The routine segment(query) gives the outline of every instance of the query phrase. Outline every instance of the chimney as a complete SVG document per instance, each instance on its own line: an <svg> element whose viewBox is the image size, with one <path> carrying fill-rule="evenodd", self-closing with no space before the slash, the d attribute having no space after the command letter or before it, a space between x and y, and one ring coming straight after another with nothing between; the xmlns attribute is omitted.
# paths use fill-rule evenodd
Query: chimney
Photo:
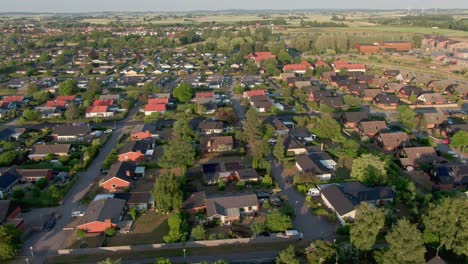
<svg viewBox="0 0 468 264"><path fill-rule="evenodd" d="M106 219L105 218L104 223L110 227L112 226L112 223L110 219Z"/></svg>
<svg viewBox="0 0 468 264"><path fill-rule="evenodd" d="M131 177L131 173L130 170L126 170L126 175L127 177Z"/></svg>

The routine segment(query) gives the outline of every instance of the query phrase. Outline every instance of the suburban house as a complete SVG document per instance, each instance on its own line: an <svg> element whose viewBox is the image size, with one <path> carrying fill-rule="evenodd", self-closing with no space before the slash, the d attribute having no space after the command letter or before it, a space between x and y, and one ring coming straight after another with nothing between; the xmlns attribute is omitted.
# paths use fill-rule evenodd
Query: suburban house
<svg viewBox="0 0 468 264"><path fill-rule="evenodd" d="M403 132L399 132L393 133L390 132L386 133L380 133L376 136L376 140L378 143L384 150L389 151L394 151L399 148L401 147L405 147L405 145L409 145L409 137L407 133Z"/></svg>
<svg viewBox="0 0 468 264"><path fill-rule="evenodd" d="M345 70L348 72L366 72L366 65L364 64L352 64L346 61L334 61L332 64L332 65L334 69L337 73L341 71L341 70Z"/></svg>
<svg viewBox="0 0 468 264"><path fill-rule="evenodd" d="M147 131L143 131L132 133L130 136L130 138L133 140L141 140L152 139L156 137L156 135L152 134L150 131L146 130Z"/></svg>
<svg viewBox="0 0 468 264"><path fill-rule="evenodd" d="M307 70L308 69L313 70L313 65L306 61L302 61L301 63L297 64L290 64L284 65L283 70L285 72L290 72L298 74L305 74Z"/></svg>
<svg viewBox="0 0 468 264"><path fill-rule="evenodd" d="M385 121L360 121L358 125L358 132L363 136L373 137L382 130L387 129L388 129L387 125Z"/></svg>
<svg viewBox="0 0 468 264"><path fill-rule="evenodd" d="M118 160L122 162L127 161L138 162L142 162L146 160L150 160L153 156L154 150L154 145L152 139L148 140L140 140L136 141L136 140L128 142L119 150Z"/></svg>
<svg viewBox="0 0 468 264"><path fill-rule="evenodd" d="M126 201L126 206L130 211L133 207L134 208L139 212L145 212L154 207L154 199L151 194L150 192L125 192L123 193L117 193L113 194L113 198L121 199Z"/></svg>
<svg viewBox="0 0 468 264"><path fill-rule="evenodd" d="M85 137L91 132L91 128L87 125L60 125L52 128L51 137L55 140L53 141L64 142L79 142L84 141Z"/></svg>
<svg viewBox="0 0 468 264"><path fill-rule="evenodd" d="M297 139L293 136L290 135L283 138L283 142L277 142L277 144L281 144L282 143L286 152L291 152L297 155L303 154L307 152L307 150L305 146L301 141Z"/></svg>
<svg viewBox="0 0 468 264"><path fill-rule="evenodd" d="M140 177L144 177L144 167L138 167L136 163L132 162L117 162L112 165L108 172L105 176L100 183L101 188L109 192L123 191L132 187L132 182Z"/></svg>
<svg viewBox="0 0 468 264"><path fill-rule="evenodd" d="M246 58L251 59L258 65L260 64L260 62L269 60L270 59L276 59L276 55L270 52L255 52L247 55Z"/></svg>
<svg viewBox="0 0 468 264"><path fill-rule="evenodd" d="M24 230L24 220L21 216L21 209L19 205L15 202L10 200L0 200L0 226L3 225L11 225L22 231Z"/></svg>
<svg viewBox="0 0 468 264"><path fill-rule="evenodd" d="M256 109L257 112L269 112L273 106L273 103L269 100L268 96L264 95L261 95L257 96L253 96L249 97L251 106Z"/></svg>
<svg viewBox="0 0 468 264"><path fill-rule="evenodd" d="M191 194L188 198L184 200L182 206L182 210L189 214L195 214L199 212L202 212L206 210L206 195L204 191L199 191L201 192L197 192L191 193Z"/></svg>
<svg viewBox="0 0 468 264"><path fill-rule="evenodd" d="M262 89L258 89L260 90L255 90L247 91L243 92L243 97L246 98L250 98L256 96L263 96L267 94L267 91Z"/></svg>
<svg viewBox="0 0 468 264"><path fill-rule="evenodd" d="M437 164L431 172L431 180L433 183L433 191L446 190L468 190L468 165L464 164L450 163L443 163L441 164Z"/></svg>
<svg viewBox="0 0 468 264"><path fill-rule="evenodd" d="M436 112L432 113L424 113L423 112L422 117L425 122L426 126L428 129L432 129L438 127L448 120L447 119L447 118L443 112Z"/></svg>
<svg viewBox="0 0 468 264"><path fill-rule="evenodd" d="M441 93L423 93L417 97L417 100L421 103L425 104L426 105L434 105L445 104L446 102L445 98L443 97Z"/></svg>
<svg viewBox="0 0 468 264"><path fill-rule="evenodd" d="M202 137L200 140L200 144L203 152L205 153L220 152L227 152L232 150L233 149L234 141L232 136L205 136L207 137Z"/></svg>
<svg viewBox="0 0 468 264"><path fill-rule="evenodd" d="M115 229L119 227L119 224L123 217L127 209L125 205L126 201L121 199L111 198L107 198L94 201L90 203L83 217L80 218L77 228L85 231L88 233L102 233L108 228L113 228Z"/></svg>
<svg viewBox="0 0 468 264"><path fill-rule="evenodd" d="M55 98L55 101L60 101L71 102L75 100L77 96L73 95L64 96L66 95L60 95Z"/></svg>
<svg viewBox="0 0 468 264"><path fill-rule="evenodd" d="M332 176L332 171L328 169L319 162L316 162L311 156L307 155L300 155L296 156L296 161L295 165L298 170L302 173L305 173L312 174L316 177L321 180L330 180Z"/></svg>
<svg viewBox="0 0 468 264"><path fill-rule="evenodd" d="M404 86L398 91L398 95L401 97L407 98L411 95L413 95L417 97L423 92L422 88L415 86Z"/></svg>
<svg viewBox="0 0 468 264"><path fill-rule="evenodd" d="M26 182L35 182L39 180L40 179L46 179L50 181L54 178L54 175L53 170L49 169L18 169L18 172L21 176L21 181Z"/></svg>
<svg viewBox="0 0 468 264"><path fill-rule="evenodd" d="M213 121L205 120L201 122L200 122L198 126L198 132L203 135L219 134L223 132L223 122L217 121Z"/></svg>
<svg viewBox="0 0 468 264"><path fill-rule="evenodd" d="M367 112L346 112L341 115L342 124L343 123L345 127L350 128L356 128L358 124L359 123L369 117L369 113Z"/></svg>
<svg viewBox="0 0 468 264"><path fill-rule="evenodd" d="M109 108L110 107L103 105L105 106L91 106L87 107L86 112L85 114L86 118L103 117L110 117L114 116L114 112L108 110Z"/></svg>
<svg viewBox="0 0 468 264"><path fill-rule="evenodd" d="M145 116L148 116L154 113L159 113L164 114L166 111L166 104L146 104L144 108L144 112Z"/></svg>
<svg viewBox="0 0 468 264"><path fill-rule="evenodd" d="M382 94L378 94L374 97L373 102L376 106L381 107L390 107L396 109L400 102L400 98L397 95L393 94L388 94L380 93Z"/></svg>
<svg viewBox="0 0 468 264"><path fill-rule="evenodd" d="M40 160L44 159L47 155L52 154L56 156L65 156L69 155L69 153L71 145L69 144L42 144L38 145L33 145L30 153L28 156L29 159L34 160Z"/></svg>
<svg viewBox="0 0 468 264"><path fill-rule="evenodd" d="M281 135L287 135L289 132L289 127L284 124L278 117L274 116L272 121L271 122L271 123L275 129L275 134L276 136Z"/></svg>
<svg viewBox="0 0 468 264"><path fill-rule="evenodd" d="M425 164L430 164L438 161L438 157L433 147L406 147L401 150L398 154L398 156L403 167L407 168L408 167L414 167L412 168L418 167L422 164L427 163Z"/></svg>
<svg viewBox="0 0 468 264"><path fill-rule="evenodd" d="M209 185L215 184L221 181L227 182L230 181L242 181L246 182L251 181L258 181L260 178L256 171L250 168L248 168L241 162L234 161L232 162L224 162L210 163L202 164L202 173L205 183Z"/></svg>
<svg viewBox="0 0 468 264"><path fill-rule="evenodd" d="M346 221L354 220L356 213L356 207L362 203L369 203L378 206L383 205L384 203L393 201L395 195L391 188L382 186L371 187L367 187L358 182L347 182L343 183L338 183L317 185L320 191L321 197L326 206L335 212L341 224L346 226Z"/></svg>
<svg viewBox="0 0 468 264"><path fill-rule="evenodd" d="M17 171L16 165L8 168L0 168L0 198L4 199L6 195L7 195L12 192L13 188L13 187L17 185L21 179L21 176Z"/></svg>
<svg viewBox="0 0 468 264"><path fill-rule="evenodd" d="M206 198L206 215L208 220L220 219L222 224L230 224L233 222L240 221L241 217L250 215L254 215L259 209L259 205L257 197L254 193L235 193L231 194L227 194L214 196Z"/></svg>

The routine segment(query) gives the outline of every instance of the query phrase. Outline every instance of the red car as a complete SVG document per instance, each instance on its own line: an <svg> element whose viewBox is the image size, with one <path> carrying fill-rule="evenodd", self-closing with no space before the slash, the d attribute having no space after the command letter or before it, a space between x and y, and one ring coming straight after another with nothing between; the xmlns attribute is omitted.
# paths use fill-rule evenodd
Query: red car
<svg viewBox="0 0 468 264"><path fill-rule="evenodd" d="M451 140L450 142L450 139L443 139L442 142L444 144L450 144Z"/></svg>

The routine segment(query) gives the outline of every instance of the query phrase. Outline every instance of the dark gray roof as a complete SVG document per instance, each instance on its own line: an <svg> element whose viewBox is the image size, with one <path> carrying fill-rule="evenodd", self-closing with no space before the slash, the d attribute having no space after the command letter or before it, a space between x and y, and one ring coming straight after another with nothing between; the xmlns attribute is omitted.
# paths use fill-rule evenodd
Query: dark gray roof
<svg viewBox="0 0 468 264"><path fill-rule="evenodd" d="M3 169L0 174L0 190L3 191L7 189L13 185L20 180L21 176L19 174L16 169L16 165L12 167Z"/></svg>
<svg viewBox="0 0 468 264"><path fill-rule="evenodd" d="M10 200L0 200L0 222L1 222L6 219L6 218L12 211L16 209L19 205L14 202Z"/></svg>
<svg viewBox="0 0 468 264"><path fill-rule="evenodd" d="M52 130L52 135L65 136L87 135L90 131L90 127L86 125L72 126L74 125L58 125L60 126L53 127Z"/></svg>
<svg viewBox="0 0 468 264"><path fill-rule="evenodd" d="M144 154L148 150L152 149L152 142L147 140L135 140L133 141L128 142L120 149L119 153L121 154L131 152L135 152L139 151Z"/></svg>
<svg viewBox="0 0 468 264"><path fill-rule="evenodd" d="M147 203L149 202L151 198L151 194L148 192L132 192L128 193L116 193L114 194L114 198L125 200L127 204L138 204Z"/></svg>
<svg viewBox="0 0 468 264"><path fill-rule="evenodd" d="M254 206L258 206L258 200L256 195L252 191L247 193L236 193L220 195L212 196L206 198L207 213L207 217L211 217L217 214L222 215L228 215L230 209L236 209L246 207Z"/></svg>
<svg viewBox="0 0 468 264"><path fill-rule="evenodd" d="M333 207L336 212L341 215L344 215L354 210L355 207L351 202L339 188L335 185L330 185L321 191L322 194L328 201Z"/></svg>
<svg viewBox="0 0 468 264"><path fill-rule="evenodd" d="M186 210L190 209L197 208L204 206L205 204L206 195L204 191L200 191L202 192L197 192L193 193L183 202L182 207L182 208Z"/></svg>
<svg viewBox="0 0 468 264"><path fill-rule="evenodd" d="M120 220L121 214L125 207L126 201L121 199L111 198L106 198L100 200L94 201L90 203L84 215L80 220L80 224L84 224L96 221L104 221L109 218L113 223L118 223Z"/></svg>
<svg viewBox="0 0 468 264"><path fill-rule="evenodd" d="M132 181L132 176L134 173L137 166L138 165L134 162L117 162L112 165L107 174L103 179L103 181L107 181L112 178L115 177L119 178L128 182ZM127 175L127 170L130 174L130 176Z"/></svg>
<svg viewBox="0 0 468 264"><path fill-rule="evenodd" d="M343 120L344 120L347 122L353 123L357 123L369 117L369 113L367 112L344 112L342 116Z"/></svg>

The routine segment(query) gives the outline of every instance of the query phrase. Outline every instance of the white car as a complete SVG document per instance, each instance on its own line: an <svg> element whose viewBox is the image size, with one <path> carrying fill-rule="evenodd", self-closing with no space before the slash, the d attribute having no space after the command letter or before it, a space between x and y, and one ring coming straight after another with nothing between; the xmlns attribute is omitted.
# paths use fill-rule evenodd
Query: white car
<svg viewBox="0 0 468 264"><path fill-rule="evenodd" d="M76 211L72 212L71 216L74 217L80 217L84 215L84 212L82 211Z"/></svg>
<svg viewBox="0 0 468 264"><path fill-rule="evenodd" d="M447 154L451 155L453 158L458 158L458 156L454 151L450 150L446 152L448 153Z"/></svg>
<svg viewBox="0 0 468 264"><path fill-rule="evenodd" d="M105 134L109 134L112 133L113 130L112 129L108 129L104 131Z"/></svg>

